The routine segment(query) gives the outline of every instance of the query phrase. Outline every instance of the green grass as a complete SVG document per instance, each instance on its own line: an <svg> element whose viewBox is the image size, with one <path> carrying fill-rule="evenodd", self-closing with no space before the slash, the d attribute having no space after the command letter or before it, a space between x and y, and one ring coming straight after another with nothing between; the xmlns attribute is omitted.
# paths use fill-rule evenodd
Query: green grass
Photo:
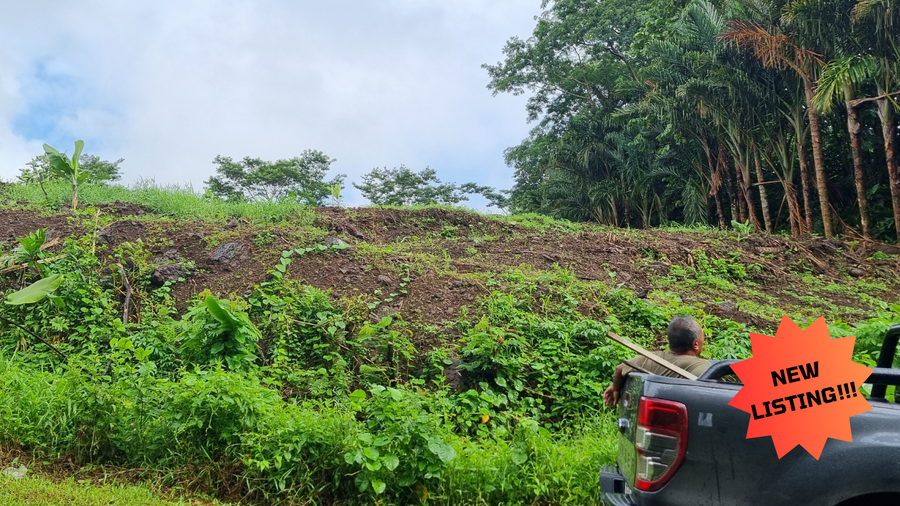
<svg viewBox="0 0 900 506"><path fill-rule="evenodd" d="M206 199L189 185L174 185L158 186L152 181L142 180L130 186L85 184L79 188L79 205L83 207L118 201L140 205L150 212L175 218L219 221L230 218L240 218L267 223L284 221L290 218L292 223L311 224L314 215L307 206L285 201L243 202L229 202L216 199ZM0 205L14 206L25 202L28 206L53 211L65 209L71 198L71 190L65 182L54 181L44 185L45 194L39 186L16 184L6 186L0 196Z"/></svg>
<svg viewBox="0 0 900 506"><path fill-rule="evenodd" d="M177 498L165 498L145 487L129 485L98 485L90 483L80 483L71 478L60 482L52 481L46 478L32 475L20 480L0 476L0 506L174 506L224 504L217 501Z"/></svg>

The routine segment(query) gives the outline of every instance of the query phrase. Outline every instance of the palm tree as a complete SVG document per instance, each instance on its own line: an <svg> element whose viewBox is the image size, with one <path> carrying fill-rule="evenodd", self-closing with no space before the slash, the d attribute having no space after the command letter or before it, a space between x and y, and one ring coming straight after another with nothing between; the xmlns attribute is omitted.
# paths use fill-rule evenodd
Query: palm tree
<svg viewBox="0 0 900 506"><path fill-rule="evenodd" d="M863 39L862 34L854 33L854 27L849 15L855 4L855 0L809 0L794 2L787 6L785 17L792 25L800 28L807 39L816 40L819 52L825 54L840 55L831 60L823 69L816 86L817 92L813 102L819 112L829 112L831 99L842 95L847 114L847 122L854 173L854 180L860 214L860 222L864 237L871 238L871 227L869 217L862 149L861 130L858 107L853 105L857 90L867 79L859 79L866 73L865 66L856 64L865 60L857 59L863 50L858 42ZM823 93L821 89L823 85L829 88L825 92L829 99L829 108L818 107L819 98Z"/></svg>
<svg viewBox="0 0 900 506"><path fill-rule="evenodd" d="M859 0L853 11L853 18L860 28L859 32L870 36L871 46L867 57L856 60L854 65L844 73L844 78L852 82L865 76L871 77L876 86L877 96L853 100L851 103L855 106L872 101L876 102L878 115L882 125L882 132L897 239L900 243L900 171L896 159L896 139L897 127L894 108L898 105L894 98L900 92L892 89L900 77L900 40L895 27L900 26L900 0ZM833 80L840 82L840 76L834 76ZM841 74L837 68L835 74ZM823 99L823 104L829 102Z"/></svg>
<svg viewBox="0 0 900 506"><path fill-rule="evenodd" d="M739 196L731 201L742 221L748 219L758 227L754 201L750 192L752 159L747 133L748 129L741 114L737 114L735 100L741 94L722 89L721 75L728 75L735 69L727 64L731 56L717 40L725 25L725 19L710 2L698 1L686 7L667 40L654 40L647 44L647 51L654 60L642 70L642 76L651 85L638 104L631 104L622 109L625 114L647 113L653 116L669 130L677 133L679 137L692 140L705 156L705 161L694 159L690 163L700 177L694 180L694 185L682 185L684 201L696 202L700 190L705 187L715 200L720 224L725 223L724 210L719 193L723 185L729 190L730 184L725 180L727 159L726 152L730 153L737 169L735 173ZM697 214L701 208L693 207L692 213Z"/></svg>
<svg viewBox="0 0 900 506"><path fill-rule="evenodd" d="M815 92L815 81L818 70L824 63L819 54L802 45L795 34L787 30L783 18L773 18L774 23L765 27L754 21L732 21L728 32L722 34L720 39L727 43L748 50L768 68L789 69L795 72L802 81L807 110L813 149L813 156L816 178L816 187L819 199L825 236L829 238L833 237L833 224L828 196L820 116L811 105Z"/></svg>
<svg viewBox="0 0 900 506"><path fill-rule="evenodd" d="M830 112L833 103L837 97L842 97L847 113L847 121L854 171L854 178L860 211L860 219L864 237L871 238L871 226L869 222L862 154L861 125L859 118L859 109L860 103L856 101L856 89L871 80L874 70L875 59L866 56L854 55L841 57L830 61L823 70L818 82L817 91L813 101L814 108L822 112Z"/></svg>

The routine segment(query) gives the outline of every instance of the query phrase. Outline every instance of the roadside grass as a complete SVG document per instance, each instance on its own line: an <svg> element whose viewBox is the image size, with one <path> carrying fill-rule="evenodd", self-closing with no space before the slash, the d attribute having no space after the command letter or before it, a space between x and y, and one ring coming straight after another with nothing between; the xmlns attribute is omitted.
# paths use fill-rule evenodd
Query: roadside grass
<svg viewBox="0 0 900 506"><path fill-rule="evenodd" d="M19 481L10 477L0 476L0 506L107 506L111 505L122 506L202 506L225 505L219 501L191 498L178 498L172 493L162 495L143 486L111 484L99 485L89 482L81 483L72 478L61 481L53 481L42 476L28 475Z"/></svg>

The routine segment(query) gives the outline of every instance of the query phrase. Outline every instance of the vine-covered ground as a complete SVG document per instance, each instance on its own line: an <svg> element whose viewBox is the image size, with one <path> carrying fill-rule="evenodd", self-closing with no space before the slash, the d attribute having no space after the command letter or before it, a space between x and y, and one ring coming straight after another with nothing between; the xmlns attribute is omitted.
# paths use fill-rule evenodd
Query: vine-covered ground
<svg viewBox="0 0 900 506"><path fill-rule="evenodd" d="M708 229L618 230L530 216L499 217L448 208L382 209L305 208L286 204L234 204L205 200L181 189L86 187L81 194L82 208L73 213L60 204L62 190L8 184L0 190L0 256L8 256L0 280L5 295L42 277L63 274L58 300L0 307L0 315L18 324L0 327L0 467L21 462L51 477L78 476L92 481L115 475L234 501L309 504L598 504L598 467L615 459L614 428L600 395L617 363L630 354L604 337L611 330L650 348L664 346L664 326L673 315L693 314L707 330L706 356L713 359L750 356L748 332L773 333L784 314L802 325L824 315L833 335L858 335L856 360L871 364L884 330L900 318L900 248L885 244L812 238L799 241L780 236ZM20 240L43 228L46 237L30 268L10 259L23 254ZM60 349L57 354L29 332Z"/></svg>

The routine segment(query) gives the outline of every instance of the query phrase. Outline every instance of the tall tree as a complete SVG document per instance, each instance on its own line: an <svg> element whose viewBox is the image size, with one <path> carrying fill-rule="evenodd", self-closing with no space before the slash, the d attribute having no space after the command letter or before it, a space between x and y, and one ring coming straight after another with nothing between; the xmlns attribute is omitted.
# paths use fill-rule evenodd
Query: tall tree
<svg viewBox="0 0 900 506"><path fill-rule="evenodd" d="M216 166L217 175L209 178L206 183L207 189L210 193L220 198L231 200L276 200L291 198L308 205L321 206L330 194L333 187L342 182L345 176L340 174L330 181L325 181L325 177L334 161L320 151L306 150L299 157L271 162L256 158L246 157L238 162L229 157L217 156L213 162Z"/></svg>
<svg viewBox="0 0 900 506"><path fill-rule="evenodd" d="M853 101L856 97L857 89L863 85L863 80L856 78L863 69L854 67L862 50L860 34L856 33L850 15L856 0L807 0L802 2L793 2L786 6L785 15L792 25L798 27L805 39L817 41L817 51L823 55L828 55L831 59L820 75L817 84L817 95L813 100L814 107L818 104L818 96L822 94L818 88L824 84L833 87L826 93L830 96L836 96L835 91L839 90L844 102L847 115L847 127L850 143L850 152L853 163L853 173L862 230L864 237L871 237L871 226L869 218L868 203L865 178L859 109ZM816 110L825 112L820 106Z"/></svg>
<svg viewBox="0 0 900 506"><path fill-rule="evenodd" d="M361 184L353 183L354 187L360 190L363 196L375 205L409 205L456 204L468 200L469 194L481 194L487 198L492 206L505 207L506 198L497 193L494 188L478 185L474 183L465 183L461 185L441 182L434 169L426 168L419 172L415 172L402 165L399 169L375 168L367 174L363 175Z"/></svg>
<svg viewBox="0 0 900 506"><path fill-rule="evenodd" d="M898 104L894 98L900 91L894 90L900 78L900 6L899 0L859 0L853 12L854 19L862 28L857 32L870 35L870 58L867 59L869 71L873 74L876 87L876 96L855 100L855 104L871 101L876 101L878 115L882 125L882 132L897 240L900 242L900 170L896 158L896 140L897 128L895 110Z"/></svg>

